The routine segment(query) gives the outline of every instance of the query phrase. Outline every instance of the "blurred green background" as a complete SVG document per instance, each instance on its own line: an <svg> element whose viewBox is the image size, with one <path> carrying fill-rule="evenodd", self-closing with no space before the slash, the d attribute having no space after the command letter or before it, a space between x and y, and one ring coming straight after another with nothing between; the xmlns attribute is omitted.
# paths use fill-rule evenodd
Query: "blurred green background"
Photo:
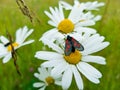
<svg viewBox="0 0 120 90"><path fill-rule="evenodd" d="M22 74L21 78L16 72L16 70L12 58L8 63L4 64L3 65L2 60L0 60L0 90L36 90L32 85L33 83L39 81L33 75L34 72L37 72L37 69L39 66L43 62L34 58L35 52L42 49L42 43L38 41L41 35L49 29L53 27L47 24L48 18L43 12L45 11L43 10L49 10L49 6L57 6L57 4L58 0L25 0L26 3L30 9L34 13L33 17L37 16L40 19L41 23L37 22L37 21L34 17L34 21L32 24L29 19L29 18L23 15L17 5L15 0L0 0L0 35L5 35L6 37L6 29L8 30L13 37L17 29L26 25L30 28L34 28L34 32L33 33L29 38L30 39L34 38L35 42L27 46L27 45L17 50L18 58L17 63ZM89 81L83 76L82 76L84 83L84 90L119 90L120 88L120 0L98 0L106 3L107 4L98 11L95 11L95 14L99 14L103 15L103 17L101 21L97 22L95 26L92 28L96 28L100 34L106 37L106 41L108 41L111 43L110 46L103 50L94 54L104 56L106 59L107 63L106 65L102 65L92 64L94 66L103 74L103 77L99 80L101 81L99 85L94 84ZM73 81L72 85L69 90L77 90L76 84ZM50 90L51 88L55 90L61 90L61 88L56 86L54 86L58 89L56 89L52 87L49 87L46 89ZM74 1L72 0L66 0L71 3ZM84 1L84 2L89 1L87 0L80 0L81 2ZM90 1L94 1L95 0L88 0Z"/></svg>

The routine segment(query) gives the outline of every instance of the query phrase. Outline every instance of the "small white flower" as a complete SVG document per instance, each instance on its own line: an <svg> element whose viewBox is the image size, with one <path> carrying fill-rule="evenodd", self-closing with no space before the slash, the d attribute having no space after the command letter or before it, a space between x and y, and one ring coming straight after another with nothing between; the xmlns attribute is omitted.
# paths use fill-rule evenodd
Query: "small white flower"
<svg viewBox="0 0 120 90"><path fill-rule="evenodd" d="M100 10L98 8L105 5L104 4L103 2L98 3L98 1L90 2L80 3L79 0L74 0L74 4L73 6L69 4L68 3L63 1L64 0L61 0L59 3L67 10L71 10L73 7L75 5L80 6L82 4L86 7L83 9L88 10Z"/></svg>
<svg viewBox="0 0 120 90"><path fill-rule="evenodd" d="M83 82L80 74L82 73L87 79L94 83L98 84L100 82L99 79L100 77L101 79L102 75L99 71L89 64L87 63L90 62L100 64L106 64L105 59L104 57L98 56L90 55L103 49L109 45L109 42L103 42L105 38L104 37L99 35L100 34L94 34L86 33L82 34L75 33L70 35L72 37L73 37L83 45L84 49L84 51L81 51L75 50L75 52L72 52L69 56L65 56L63 47L62 49L60 44L54 44L48 40L48 44L52 47L52 49L56 51L57 52L47 51L40 51L36 52L36 53L35 57L39 59L48 60L41 65L44 67L53 67L52 71L51 72L54 77L56 77L60 75L61 74L63 74L62 79L62 86L65 90L69 88L71 84L73 75L74 75L75 79L77 85L80 90L83 89ZM64 48L65 43L65 42L60 41Z"/></svg>
<svg viewBox="0 0 120 90"><path fill-rule="evenodd" d="M16 31L16 38L15 42L12 42L12 45L14 49L15 50L22 46L29 44L35 41L33 40L25 41L26 38L32 34L33 30L34 29L32 29L28 31L28 29L25 25L25 27L21 28ZM0 43L1 41L0 46L0 58L3 58L3 63L7 63L12 57L11 51L12 53L12 48L10 44L11 43L10 40L3 36L0 36Z"/></svg>
<svg viewBox="0 0 120 90"><path fill-rule="evenodd" d="M86 26L90 26L95 24L95 20L96 21L100 18L99 16L94 18L94 15L91 14L91 12L88 12L84 14L83 12L84 8L84 5L81 4L80 6L73 6L72 10L71 10L69 15L68 18L65 18L61 4L59 4L59 8L56 8L56 6L54 10L51 6L50 9L51 13L50 13L47 11L45 11L45 13L51 20L48 21L49 24L53 26L54 26L54 28L49 30L43 34L43 36L39 39L45 44L47 43L43 41L45 40L43 39L47 39L46 38L52 42L53 42L60 37L62 37L60 38L64 37L64 35L71 33L79 33L84 32L82 33L87 32L96 33L96 30L95 30L91 28L86 27Z"/></svg>
<svg viewBox="0 0 120 90"><path fill-rule="evenodd" d="M95 2L88 2L84 3L86 8L86 10L100 10L98 8L105 5L104 4L103 2L98 3L98 1L93 1Z"/></svg>
<svg viewBox="0 0 120 90"><path fill-rule="evenodd" d="M40 82L37 82L32 85L35 87L40 89L38 90L45 90L46 86L48 86L52 84L61 85L61 79L60 81L61 76L60 76L57 78L52 77L51 74L51 69L53 68L47 68L49 69L45 68L41 67L41 69L39 66L38 71L40 73L34 73L34 76L40 80Z"/></svg>

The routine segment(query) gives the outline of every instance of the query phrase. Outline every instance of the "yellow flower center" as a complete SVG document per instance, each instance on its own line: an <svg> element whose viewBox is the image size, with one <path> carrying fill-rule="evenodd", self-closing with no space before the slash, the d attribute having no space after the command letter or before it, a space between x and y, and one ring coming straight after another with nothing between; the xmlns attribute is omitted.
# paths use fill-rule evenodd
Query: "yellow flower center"
<svg viewBox="0 0 120 90"><path fill-rule="evenodd" d="M82 57L82 54L79 52L81 51L75 50L75 52L73 52L68 56L66 56L64 55L65 60L69 63L71 64L75 64L79 63Z"/></svg>
<svg viewBox="0 0 120 90"><path fill-rule="evenodd" d="M61 32L65 33L66 34L72 32L74 29L74 25L72 21L68 19L65 19L61 21L58 26L58 30Z"/></svg>
<svg viewBox="0 0 120 90"><path fill-rule="evenodd" d="M45 79L48 85L54 84L54 79L50 76L49 76Z"/></svg>
<svg viewBox="0 0 120 90"><path fill-rule="evenodd" d="M7 48L8 51L12 51L12 47L13 45L13 48L17 47L19 44L15 42L16 43L12 43L12 46L10 44Z"/></svg>

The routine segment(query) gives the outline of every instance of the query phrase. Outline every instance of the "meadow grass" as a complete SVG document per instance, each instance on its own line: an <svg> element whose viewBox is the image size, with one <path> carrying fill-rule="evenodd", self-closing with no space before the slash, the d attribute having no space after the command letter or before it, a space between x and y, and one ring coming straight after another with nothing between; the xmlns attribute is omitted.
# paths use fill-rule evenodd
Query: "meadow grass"
<svg viewBox="0 0 120 90"><path fill-rule="evenodd" d="M34 72L37 72L37 69L39 66L43 62L34 58L35 52L42 49L42 43L38 41L42 34L46 31L52 27L47 24L48 18L43 12L45 11L43 10L49 10L49 6L57 6L57 4L58 0L25 0L26 3L31 10L34 11L35 15L40 18L41 23L37 22L34 17L34 23L31 23L28 17L24 16L21 12L16 3L15 0L1 0L0 3L0 35L5 35L6 37L6 28L14 38L15 33L17 29L24 26L25 25L27 25L29 29L34 28L34 32L33 33L29 38L30 39L31 38L35 39L35 42L27 46L27 45L17 50L18 58L17 63L19 66L20 72L22 73L22 77L21 77L17 74L12 58L8 63L4 64L3 65L2 60L0 60L0 90L36 90L32 85L33 83L38 81L33 75ZM97 23L93 28L97 29L99 34L105 36L106 38L105 40L109 41L111 43L110 46L103 50L94 54L97 55L103 56L106 58L107 64L102 66L103 65L99 65L91 64L101 71L103 75L103 77L99 80L101 81L99 85L94 84L89 81L83 76L84 86L84 90L119 90L120 88L120 37L120 8L119 3L120 5L120 0L109 0L108 4L100 9L96 14L99 14L104 15L102 20L98 22ZM77 90L77 88L74 81L73 81L72 85L69 90ZM52 86L47 88L47 90L53 89L55 90L61 90L61 88L56 86L54 86L58 89L56 89ZM100 1L107 2L108 0L98 0ZM73 2L69 0L68 0L67 1L71 3ZM87 1L89 0L80 0L83 1ZM107 5L107 8L105 12L105 9ZM94 1L95 0L91 0L89 1Z"/></svg>

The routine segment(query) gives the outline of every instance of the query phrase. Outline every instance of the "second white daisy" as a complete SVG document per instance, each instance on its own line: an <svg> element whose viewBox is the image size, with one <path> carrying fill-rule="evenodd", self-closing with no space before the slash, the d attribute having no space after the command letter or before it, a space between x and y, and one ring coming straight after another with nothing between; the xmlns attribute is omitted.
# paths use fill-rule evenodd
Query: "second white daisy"
<svg viewBox="0 0 120 90"><path fill-rule="evenodd" d="M90 55L103 49L109 45L109 42L103 42L103 41L105 38L104 37L99 35L100 34L92 34L86 33L79 35L81 34L74 33L74 34L70 36L73 37L83 45L84 49L84 51L79 51L75 49L74 53L73 51L69 56L66 56L64 53L64 48L58 47L62 45L64 47L65 43L61 43L61 45L53 44L50 41L50 44L48 40L48 42L51 46L53 45L52 49L56 51L57 52L45 51L38 51L35 56L36 58L44 60L49 60L42 64L42 66L47 67L53 67L52 71L51 71L53 76L56 77L60 75L61 74L63 74L62 79L62 85L63 89L68 89L70 87L72 80L73 75L74 75L76 83L79 89L83 89L83 82L80 73L81 73L89 80L94 83L98 84L100 82L99 79L100 77L101 79L102 75L99 71L89 64L87 63L90 62L101 64L106 64L105 60L106 59L100 56L96 56Z"/></svg>
<svg viewBox="0 0 120 90"><path fill-rule="evenodd" d="M25 27L21 28L16 31L16 38L15 42L10 42L10 40L3 36L0 36L0 42L1 40L0 47L0 58L3 58L3 63L7 63L12 57L11 51L12 53L12 48L13 46L14 50L18 49L20 47L34 42L34 40L25 41L26 38L32 34L33 30L34 29L32 29L28 31L28 29L25 25ZM11 45L12 43L12 47Z"/></svg>
<svg viewBox="0 0 120 90"><path fill-rule="evenodd" d="M47 68L39 67L38 69L39 73L34 73L34 76L40 80L40 82L37 82L32 85L35 87L40 89L38 90L45 90L46 87L53 84L54 86L54 84L59 85L61 85L61 75L57 78L55 78L51 76L51 72L52 68Z"/></svg>
<svg viewBox="0 0 120 90"><path fill-rule="evenodd" d="M84 13L83 14L84 7L85 6L81 4L79 7L75 5L70 12L67 18L65 16L63 10L63 6L62 8L61 4L59 4L59 8L55 7L55 8L50 7L50 12L46 11L45 10L45 14L51 19L47 22L55 28L51 29L43 34L43 35L40 39L45 45L46 43L44 41L45 38L49 39L47 40L52 40L53 42L57 39L54 37L64 37L64 35L71 33L78 33L91 31L91 32L95 33L97 32L93 29L86 26L89 26L94 25L96 20L98 19L93 17L95 16L90 13L92 12Z"/></svg>

